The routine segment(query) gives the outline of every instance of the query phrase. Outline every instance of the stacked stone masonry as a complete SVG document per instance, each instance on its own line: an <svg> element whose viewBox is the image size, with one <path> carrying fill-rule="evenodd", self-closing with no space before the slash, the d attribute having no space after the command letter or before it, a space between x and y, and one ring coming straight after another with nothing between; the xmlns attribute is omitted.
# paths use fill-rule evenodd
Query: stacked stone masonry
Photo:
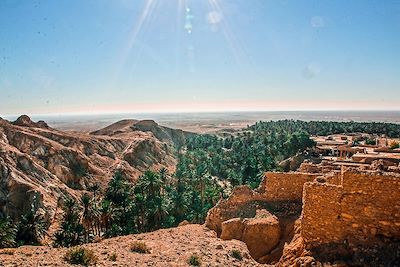
<svg viewBox="0 0 400 267"><path fill-rule="evenodd" d="M264 179L259 188L258 191L264 195L265 200L272 201L290 201L301 200L303 195L303 187L304 183L313 181L317 177L321 174L317 174L294 172L290 172L286 173L280 172L266 172Z"/></svg>
<svg viewBox="0 0 400 267"><path fill-rule="evenodd" d="M328 183L312 182L308 182L304 184L303 207L301 222L301 233L306 243L311 246L317 246L322 244L347 242L356 244L360 243L364 244L373 243L377 237L400 238L400 176L393 174L371 173L344 172L342 179L341 184L337 185Z"/></svg>

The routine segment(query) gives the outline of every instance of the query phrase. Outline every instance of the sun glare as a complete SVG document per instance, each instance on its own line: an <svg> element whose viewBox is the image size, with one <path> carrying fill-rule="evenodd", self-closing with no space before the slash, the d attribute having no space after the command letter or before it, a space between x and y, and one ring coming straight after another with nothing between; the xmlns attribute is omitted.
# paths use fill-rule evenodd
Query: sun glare
<svg viewBox="0 0 400 267"><path fill-rule="evenodd" d="M125 47L120 57L119 63L119 67L117 71L117 78L126 66L127 59L134 53L137 56L143 52L143 44L139 42L139 36L146 36L151 23L156 23L157 16L163 11L163 5L177 4L177 16L176 20L177 28L177 38L180 39L185 35L189 38L194 33L199 31L195 27L194 21L207 24L214 33L223 35L226 41L227 46L236 62L241 72L250 73L249 69L250 63L241 40L235 34L232 28L229 17L224 11L222 2L218 0L206 0L204 3L208 10L204 16L199 18L199 14L194 8L188 0L179 0L164 2L160 0L146 0L139 15L132 23L132 29ZM180 49L182 54L186 54L189 61L193 61L195 43L191 43L185 47L179 47L180 40L177 40L177 49ZM188 62L191 73L195 71L194 62Z"/></svg>

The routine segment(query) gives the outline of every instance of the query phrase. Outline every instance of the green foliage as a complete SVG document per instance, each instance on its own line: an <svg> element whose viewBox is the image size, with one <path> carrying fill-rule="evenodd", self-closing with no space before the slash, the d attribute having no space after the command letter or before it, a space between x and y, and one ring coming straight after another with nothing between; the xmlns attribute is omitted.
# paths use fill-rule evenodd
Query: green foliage
<svg viewBox="0 0 400 267"><path fill-rule="evenodd" d="M365 144L368 145L376 145L376 139L371 139L369 138L365 140Z"/></svg>
<svg viewBox="0 0 400 267"><path fill-rule="evenodd" d="M188 260L188 264L191 266L201 266L201 261L198 255L194 254L193 255L192 254Z"/></svg>
<svg viewBox="0 0 400 267"><path fill-rule="evenodd" d="M240 251L235 249L231 251L230 255L235 258L239 260L240 262L243 258L243 257Z"/></svg>
<svg viewBox="0 0 400 267"><path fill-rule="evenodd" d="M131 243L130 247L130 251L133 252L144 254L148 254L150 253L150 249L147 246L145 242L140 241L136 241L132 243Z"/></svg>
<svg viewBox="0 0 400 267"><path fill-rule="evenodd" d="M74 247L69 249L66 253L64 257L65 261L71 264L76 264L85 266L94 265L97 263L97 257L92 250L83 247L77 246L79 247Z"/></svg>
<svg viewBox="0 0 400 267"><path fill-rule="evenodd" d="M15 237L16 239L16 232L17 230L13 223L10 219L9 217L0 217L0 248L7 248L14 247L16 244Z"/></svg>
<svg viewBox="0 0 400 267"><path fill-rule="evenodd" d="M109 183L103 200L101 206L100 210L102 226L105 228L105 233L108 237L121 235L134 233L136 232L135 217L135 207L134 194L132 189L133 187L123 176L121 172L117 171Z"/></svg>
<svg viewBox="0 0 400 267"><path fill-rule="evenodd" d="M86 193L82 195L81 200L82 211L81 220L83 226L85 230L86 240L86 242L89 242L90 238L95 234L96 230L98 230L96 223L98 223L98 220L100 212L96 205L96 204L93 198L89 196L90 195Z"/></svg>
<svg viewBox="0 0 400 267"><path fill-rule="evenodd" d="M224 138L208 135L197 135L187 141L187 150L181 154L180 163L186 166L182 167L185 176L190 177L190 173L194 173L199 174L198 168L206 170L211 177L216 177L220 180L229 182L231 186L246 184L254 188L258 186L262 178L265 171L278 169L278 162L295 154L313 147L314 143L306 132L282 122L272 122L269 124L259 123L238 134Z"/></svg>
<svg viewBox="0 0 400 267"><path fill-rule="evenodd" d="M155 230L163 226L167 226L168 211L169 205L169 198L165 191L162 188L164 184L162 179L167 180L162 175L166 176L163 169L161 175L147 170L139 179L135 187L135 200L138 216L137 224L140 231L150 231Z"/></svg>
<svg viewBox="0 0 400 267"><path fill-rule="evenodd" d="M54 246L61 246L66 247L75 246L84 243L86 239L85 229L81 222L81 217L79 208L75 200L71 199L66 199L64 206L64 210L63 219L61 225L61 229L55 233L55 237Z"/></svg>
<svg viewBox="0 0 400 267"><path fill-rule="evenodd" d="M130 194L131 186L124 178L121 172L120 171L116 171L113 177L109 183L106 191L105 198L107 200L117 205L125 205L129 204L130 200Z"/></svg>
<svg viewBox="0 0 400 267"><path fill-rule="evenodd" d="M48 224L43 215L33 209L26 214L22 216L17 226L16 241L18 245L40 245L40 242L47 232Z"/></svg>
<svg viewBox="0 0 400 267"><path fill-rule="evenodd" d="M354 133L359 132L373 134L385 135L389 137L396 137L400 136L400 124L377 122L356 122L352 121L344 122L322 121L308 121L310 122L295 120L280 120L282 121L277 121L259 122L249 128L249 130L262 129L269 129L278 127L282 129L285 129L291 132L299 131L303 131L310 135L326 135L344 133Z"/></svg>

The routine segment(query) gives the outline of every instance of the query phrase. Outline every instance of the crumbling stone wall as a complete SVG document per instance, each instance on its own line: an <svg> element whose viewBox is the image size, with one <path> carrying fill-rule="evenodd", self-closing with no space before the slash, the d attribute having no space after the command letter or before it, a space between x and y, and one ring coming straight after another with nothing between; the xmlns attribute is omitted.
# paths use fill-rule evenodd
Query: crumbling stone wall
<svg viewBox="0 0 400 267"><path fill-rule="evenodd" d="M261 193L265 195L265 199L269 201L290 201L301 200L303 195L303 187L304 183L312 181L321 174L312 173L308 173L290 172L286 173L280 172L267 172L258 190Z"/></svg>
<svg viewBox="0 0 400 267"><path fill-rule="evenodd" d="M251 218L255 216L257 209L266 209L276 214L295 214L299 215L301 211L301 201L303 193L303 184L313 180L321 174L313 174L294 172L285 173L277 172L267 172L262 182L257 190L252 190L247 186L236 187L228 199L222 200L213 208L209 210L206 220L207 227L216 231L219 236L221 233L221 224L225 221L234 218Z"/></svg>
<svg viewBox="0 0 400 267"><path fill-rule="evenodd" d="M223 222L233 218L251 218L256 215L256 211L259 207L258 201L262 201L264 196L252 190L247 186L241 186L234 189L234 190L228 199L222 199L218 202L216 206L209 210L207 216L205 224L208 228L216 231L219 237L222 230L222 226L221 226Z"/></svg>
<svg viewBox="0 0 400 267"><path fill-rule="evenodd" d="M303 204L303 208L301 222L301 234L307 244L312 247L322 244L337 243L341 243L346 242L355 244L360 243L367 244L374 241L378 237L400 238L400 176L393 174L371 173L359 173L352 171L343 174L342 184L336 185L327 183L309 182L304 185Z"/></svg>

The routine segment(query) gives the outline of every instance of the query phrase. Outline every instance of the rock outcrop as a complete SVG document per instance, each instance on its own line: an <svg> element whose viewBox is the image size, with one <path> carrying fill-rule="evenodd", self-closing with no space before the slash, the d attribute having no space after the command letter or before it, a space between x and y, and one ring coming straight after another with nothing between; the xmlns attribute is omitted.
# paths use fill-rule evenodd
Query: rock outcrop
<svg viewBox="0 0 400 267"><path fill-rule="evenodd" d="M264 180L257 190L253 190L246 186L236 187L228 199L222 200L213 208L209 211L206 220L206 226L216 231L221 238L226 240L233 239L241 240L246 243L252 256L258 261L262 263L269 263L276 262L281 256L285 242L290 241L294 233L293 229L295 220L299 218L301 211L301 205L302 189L305 182L311 181L318 176L298 173L266 173ZM277 192L283 188L287 189L283 192Z"/></svg>
<svg viewBox="0 0 400 267"><path fill-rule="evenodd" d="M250 252L250 255L255 259L259 259L272 251L279 243L281 235L281 228L277 217L270 214L266 216L257 216L254 218L248 218L244 219L238 218L233 218L222 223L222 228L221 239L228 240L235 239L245 242Z"/></svg>
<svg viewBox="0 0 400 267"><path fill-rule="evenodd" d="M14 125L21 126L30 127L45 128L49 128L49 127L46 122L42 121L39 121L36 123L31 120L29 116L25 115L21 115L21 116L17 118L17 120L13 122Z"/></svg>
<svg viewBox="0 0 400 267"><path fill-rule="evenodd" d="M281 231L278 219L274 215L266 218L259 218L245 219L244 224L244 229L242 239L246 244L249 250L252 257L256 259L259 259L264 256L271 252L278 244L280 240L281 236Z"/></svg>
<svg viewBox="0 0 400 267"><path fill-rule="evenodd" d="M221 239L226 240L236 239L237 240L242 240L243 233L245 226L242 219L240 218L235 218L222 222L221 227L222 227L221 238Z"/></svg>

